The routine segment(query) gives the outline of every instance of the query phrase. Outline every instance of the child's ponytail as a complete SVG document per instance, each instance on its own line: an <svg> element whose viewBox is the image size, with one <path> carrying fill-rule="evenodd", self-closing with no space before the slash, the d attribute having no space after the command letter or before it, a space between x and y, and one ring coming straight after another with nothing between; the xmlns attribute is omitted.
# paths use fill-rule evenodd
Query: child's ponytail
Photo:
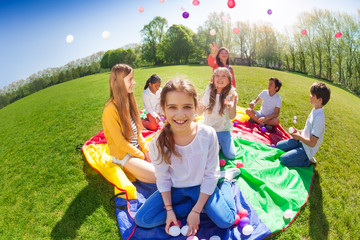
<svg viewBox="0 0 360 240"><path fill-rule="evenodd" d="M153 74L146 82L146 84L144 88L145 91L149 86L149 83L153 84L159 82L161 82L161 78L156 74Z"/></svg>

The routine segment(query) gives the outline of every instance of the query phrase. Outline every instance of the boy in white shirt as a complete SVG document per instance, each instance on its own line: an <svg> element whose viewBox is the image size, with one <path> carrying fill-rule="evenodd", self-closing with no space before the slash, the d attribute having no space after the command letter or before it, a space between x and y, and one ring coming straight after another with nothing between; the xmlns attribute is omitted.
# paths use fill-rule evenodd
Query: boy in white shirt
<svg viewBox="0 0 360 240"><path fill-rule="evenodd" d="M283 83L278 79L273 77L269 79L268 85L268 89L261 92L256 99L250 102L249 107L246 111L247 114L250 118L249 122L257 123L266 127L269 132L273 132L273 126L279 125L279 121L278 117L280 113L281 103L281 97L277 93L280 89ZM263 100L260 111L254 110L254 106L261 100Z"/></svg>
<svg viewBox="0 0 360 240"><path fill-rule="evenodd" d="M294 132L290 135L294 138L278 142L276 147L286 152L280 157L280 161L286 166L297 167L307 166L311 163L316 163L313 158L323 141L325 129L325 118L323 105L324 107L330 99L330 88L323 83L315 82L310 89L310 104L314 107L309 115L303 130L298 130L294 127Z"/></svg>

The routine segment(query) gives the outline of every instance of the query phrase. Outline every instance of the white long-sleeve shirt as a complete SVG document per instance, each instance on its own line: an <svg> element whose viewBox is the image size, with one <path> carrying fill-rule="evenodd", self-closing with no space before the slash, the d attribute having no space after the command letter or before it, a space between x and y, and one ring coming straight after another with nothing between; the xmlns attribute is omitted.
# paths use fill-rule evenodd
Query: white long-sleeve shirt
<svg viewBox="0 0 360 240"><path fill-rule="evenodd" d="M150 156L155 169L156 182L158 190L161 192L171 191L171 187L182 188L200 185L200 192L210 195L212 194L217 184L220 175L219 158L218 154L219 150L218 142L216 133L214 129L208 126L198 124L196 135L192 142L185 146L174 145L176 149L182 157L182 158L173 155L172 153L170 165L166 164L161 158L158 158L159 154L156 144L157 137L153 138L150 144Z"/></svg>
<svg viewBox="0 0 360 240"><path fill-rule="evenodd" d="M154 118L159 118L161 117L157 114L162 112L160 105L160 98L161 90L163 89L159 88L158 90L155 94L150 91L149 86L143 93L142 95L143 103L146 113L150 113Z"/></svg>

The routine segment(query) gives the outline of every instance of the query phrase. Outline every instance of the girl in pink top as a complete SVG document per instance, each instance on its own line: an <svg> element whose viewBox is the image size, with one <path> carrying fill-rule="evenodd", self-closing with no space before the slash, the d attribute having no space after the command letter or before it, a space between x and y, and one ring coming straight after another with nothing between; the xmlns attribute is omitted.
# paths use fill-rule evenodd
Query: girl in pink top
<svg viewBox="0 0 360 240"><path fill-rule="evenodd" d="M231 82L233 87L236 88L236 82L235 80L233 68L231 67L229 57L229 51L227 48L223 47L219 49L218 50L218 45L214 42L214 43L209 45L212 51L212 52L208 57L208 65L213 68L213 71L220 67L223 67L228 68L232 76L232 80Z"/></svg>

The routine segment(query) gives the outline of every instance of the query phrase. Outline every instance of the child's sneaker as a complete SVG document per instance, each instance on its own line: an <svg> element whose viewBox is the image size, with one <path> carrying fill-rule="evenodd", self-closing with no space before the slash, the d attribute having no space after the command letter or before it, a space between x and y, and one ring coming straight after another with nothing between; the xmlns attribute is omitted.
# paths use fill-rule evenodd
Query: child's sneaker
<svg viewBox="0 0 360 240"><path fill-rule="evenodd" d="M241 173L240 169L236 168L233 168L229 169L224 170L226 171L221 171L220 174L220 179L226 179L230 181L232 180L236 177L241 174Z"/></svg>
<svg viewBox="0 0 360 240"><path fill-rule="evenodd" d="M268 132L273 133L274 129L273 130L274 126L269 125L265 124L265 127Z"/></svg>

